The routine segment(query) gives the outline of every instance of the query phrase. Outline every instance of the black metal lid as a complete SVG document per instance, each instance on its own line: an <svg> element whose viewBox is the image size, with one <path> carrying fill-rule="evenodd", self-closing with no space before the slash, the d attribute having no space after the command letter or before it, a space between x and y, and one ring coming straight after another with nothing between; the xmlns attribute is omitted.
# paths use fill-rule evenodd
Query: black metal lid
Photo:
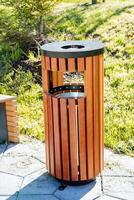
<svg viewBox="0 0 134 200"><path fill-rule="evenodd" d="M90 56L99 55L104 53L104 44L102 42L98 41L65 41L63 42L55 42L46 44L41 46L42 54L47 56L50 57L68 58L86 57Z"/></svg>

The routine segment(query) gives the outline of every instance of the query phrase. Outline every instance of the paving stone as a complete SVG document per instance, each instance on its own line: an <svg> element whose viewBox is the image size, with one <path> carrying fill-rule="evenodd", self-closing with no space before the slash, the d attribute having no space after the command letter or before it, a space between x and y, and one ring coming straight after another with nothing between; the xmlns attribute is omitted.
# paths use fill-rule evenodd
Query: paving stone
<svg viewBox="0 0 134 200"><path fill-rule="evenodd" d="M45 144L38 140L31 140L31 142L30 143L26 143L22 144L22 143L15 145L17 144L10 143L7 148L5 152L4 151L4 156L22 156L27 155L32 156L38 159L39 160L41 160L41 162L45 162Z"/></svg>
<svg viewBox="0 0 134 200"><path fill-rule="evenodd" d="M97 178L96 181L91 182L91 183L79 186L68 186L63 190L62 191L58 190L55 192L55 196L63 200L89 200L94 199L100 196L101 196L101 183L100 178Z"/></svg>
<svg viewBox="0 0 134 200"><path fill-rule="evenodd" d="M31 157L27 156L9 156L7 157L2 157L1 161L0 162L0 171L7 172L12 174L21 176L25 176L38 170L40 170L40 169L45 167L45 165L37 160Z"/></svg>
<svg viewBox="0 0 134 200"><path fill-rule="evenodd" d="M15 195L16 191L17 193L21 185L23 178L19 177L4 173L0 172L0 195L10 195L14 194Z"/></svg>
<svg viewBox="0 0 134 200"><path fill-rule="evenodd" d="M52 195L19 195L18 199L16 200L59 200L57 198Z"/></svg>
<svg viewBox="0 0 134 200"><path fill-rule="evenodd" d="M103 177L104 194L112 197L119 198L123 200L123 199L127 199L129 200L134 199L134 179L133 177L129 178L119 177Z"/></svg>
<svg viewBox="0 0 134 200"><path fill-rule="evenodd" d="M117 154L113 153L114 152L108 149L105 149L105 170L103 172L104 177L106 175L110 175L110 176L114 175L117 176L115 175L122 176L134 176L134 158L126 156L126 155Z"/></svg>
<svg viewBox="0 0 134 200"><path fill-rule="evenodd" d="M1 196L0 194L0 200L17 200L17 196L16 195L8 196L4 195L6 196Z"/></svg>
<svg viewBox="0 0 134 200"><path fill-rule="evenodd" d="M7 146L6 144L0 144L0 159L3 154Z"/></svg>
<svg viewBox="0 0 134 200"><path fill-rule="evenodd" d="M116 199L121 200L118 198L112 197L107 195L103 195L100 197L96 199L99 200L118 200Z"/></svg>
<svg viewBox="0 0 134 200"><path fill-rule="evenodd" d="M20 194L51 194L56 191L57 188L59 187L60 183L46 172L44 171L46 170L42 170L42 171L35 173L34 173L30 175L25 178L20 191Z"/></svg>

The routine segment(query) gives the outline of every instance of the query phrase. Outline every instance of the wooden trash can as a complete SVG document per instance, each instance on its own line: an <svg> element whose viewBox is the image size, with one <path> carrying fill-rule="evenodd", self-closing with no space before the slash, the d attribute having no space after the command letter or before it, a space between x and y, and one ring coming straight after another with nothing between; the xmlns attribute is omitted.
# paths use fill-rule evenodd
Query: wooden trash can
<svg viewBox="0 0 134 200"><path fill-rule="evenodd" d="M67 183L85 183L95 179L95 177L104 169L104 90L104 58L103 60L104 47L103 43L95 41L66 41L64 42L57 42L46 44L42 46L42 71L43 91L44 103L45 125L46 156L47 168L49 173L58 179ZM84 72L84 84L65 84L63 78L64 72Z"/></svg>

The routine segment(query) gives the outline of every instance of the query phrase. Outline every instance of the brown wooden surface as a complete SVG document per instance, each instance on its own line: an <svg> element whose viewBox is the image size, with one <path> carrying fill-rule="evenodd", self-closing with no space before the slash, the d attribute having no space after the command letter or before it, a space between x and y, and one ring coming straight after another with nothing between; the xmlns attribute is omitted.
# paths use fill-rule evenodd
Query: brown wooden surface
<svg viewBox="0 0 134 200"><path fill-rule="evenodd" d="M78 130L79 134L79 156L80 162L79 160L80 164L80 180L86 180L87 178L87 171L86 154L86 128L85 130L86 123L85 125L86 121L86 114L85 109L86 107L85 102L85 98L78 98L78 122L79 132Z"/></svg>
<svg viewBox="0 0 134 200"><path fill-rule="evenodd" d="M53 115L54 131L54 139L55 155L55 171L56 177L60 179L62 178L61 163L61 143L60 128L60 120L59 116L60 118L59 103L59 99L54 97L52 98L53 102Z"/></svg>
<svg viewBox="0 0 134 200"><path fill-rule="evenodd" d="M44 111L44 119L45 133L45 140L46 154L46 163L47 169L50 173L50 140L49 133L49 129L48 125L49 127L48 122L49 124L48 119L49 121L48 117L48 113L49 111L47 106L48 104L48 97L46 93L44 93L43 97Z"/></svg>
<svg viewBox="0 0 134 200"><path fill-rule="evenodd" d="M58 86L62 86L64 81L63 78L63 72L60 72L59 70L58 75Z"/></svg>
<svg viewBox="0 0 134 200"><path fill-rule="evenodd" d="M45 57L45 62L46 60L45 64L46 62L46 69L49 70L51 69L51 65L50 58L49 57Z"/></svg>
<svg viewBox="0 0 134 200"><path fill-rule="evenodd" d="M95 175L96 177L99 173L100 169L99 170L100 164L100 149L99 138L100 140L99 135L99 56L94 56L93 59L93 88L94 104L94 163L95 161L94 165Z"/></svg>
<svg viewBox="0 0 134 200"><path fill-rule="evenodd" d="M49 140L50 156L50 163L51 169L50 171L52 175L55 175L55 159L54 154L55 156L54 147L55 149L54 144L54 134L53 119L53 110L52 103L52 99L50 95L48 95L47 105L48 115L48 124Z"/></svg>
<svg viewBox="0 0 134 200"><path fill-rule="evenodd" d="M41 59L42 70L47 70L46 67L46 62L45 55L44 57L42 54Z"/></svg>
<svg viewBox="0 0 134 200"><path fill-rule="evenodd" d="M53 83L53 87L59 86L58 85L58 73L55 71L52 72Z"/></svg>
<svg viewBox="0 0 134 200"><path fill-rule="evenodd" d="M69 154L69 140L68 133L69 135L68 128L68 124L67 107L67 100L63 98L61 98L60 101L60 106L61 122L61 137L62 151L61 149L62 153L62 158L63 174L63 179L66 180L70 180L70 175Z"/></svg>
<svg viewBox="0 0 134 200"><path fill-rule="evenodd" d="M57 58L51 58L51 70L54 71L58 71L57 60Z"/></svg>
<svg viewBox="0 0 134 200"><path fill-rule="evenodd" d="M79 71L84 71L85 69L85 67L84 58L77 58L78 71L81 72Z"/></svg>
<svg viewBox="0 0 134 200"><path fill-rule="evenodd" d="M93 145L94 141L93 132L93 68L92 57L87 57L86 59L86 63L85 80L85 86L86 104L86 116L87 124L86 122L87 132L87 157L88 175L88 179L93 178L94 176L94 159L93 154L94 156Z"/></svg>
<svg viewBox="0 0 134 200"><path fill-rule="evenodd" d="M66 63L65 58L59 58L59 71L64 71L62 72L67 71Z"/></svg>
<svg viewBox="0 0 134 200"><path fill-rule="evenodd" d="M17 112L15 111L6 111L6 115L9 116L16 117L17 116Z"/></svg>
<svg viewBox="0 0 134 200"><path fill-rule="evenodd" d="M100 55L99 58L99 78L100 76L99 83L99 109L100 125L100 170L101 172L104 168L104 60L103 55Z"/></svg>
<svg viewBox="0 0 134 200"><path fill-rule="evenodd" d="M68 58L68 71L71 72L75 72L76 71L75 66L75 59L73 58Z"/></svg>
<svg viewBox="0 0 134 200"><path fill-rule="evenodd" d="M69 100L68 98L69 114L69 124L70 140L70 151L71 167L71 177L73 181L77 181L78 179L78 167L77 150L77 145L76 128L76 111L75 100L74 98L70 98Z"/></svg>

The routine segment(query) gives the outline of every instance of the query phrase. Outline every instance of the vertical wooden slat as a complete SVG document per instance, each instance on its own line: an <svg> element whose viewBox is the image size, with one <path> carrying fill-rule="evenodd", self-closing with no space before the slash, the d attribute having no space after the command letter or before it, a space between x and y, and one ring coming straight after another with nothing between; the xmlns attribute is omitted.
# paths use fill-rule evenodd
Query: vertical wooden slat
<svg viewBox="0 0 134 200"><path fill-rule="evenodd" d="M86 119L87 137L87 157L88 175L88 179L93 178L94 176L94 167L93 148L93 130L93 68L92 57L87 57L86 59L86 63L85 80L85 86L86 104Z"/></svg>
<svg viewBox="0 0 134 200"><path fill-rule="evenodd" d="M69 165L70 167L69 162L69 145L68 141L69 142L68 130L68 126L67 109L67 100L63 98L61 98L60 101L60 107L61 121L62 119L61 126L61 136L62 152L62 158L63 174L63 179L66 180L70 180L70 170Z"/></svg>
<svg viewBox="0 0 134 200"><path fill-rule="evenodd" d="M86 118L85 120L86 115L85 110L85 98L78 98L78 123L79 131L78 129L79 135L79 156L80 162L79 160L80 164L80 180L86 180L87 178L87 169L86 165L87 167L86 158L86 131L85 126Z"/></svg>
<svg viewBox="0 0 134 200"><path fill-rule="evenodd" d="M76 127L76 110L75 99L71 98L69 100L68 98L69 114L69 124L70 140L70 151L71 167L71 177L72 181L77 181L78 179L78 168L77 151L77 144Z"/></svg>
<svg viewBox="0 0 134 200"><path fill-rule="evenodd" d="M58 69L58 67L57 58L51 58L51 67L52 71L57 71Z"/></svg>
<svg viewBox="0 0 134 200"><path fill-rule="evenodd" d="M41 66L43 70L46 70L46 63L45 56L43 55L41 55Z"/></svg>
<svg viewBox="0 0 134 200"><path fill-rule="evenodd" d="M62 86L63 84L63 72L60 72L59 70L58 75L58 86Z"/></svg>
<svg viewBox="0 0 134 200"><path fill-rule="evenodd" d="M52 97L50 96L48 96L47 106L48 114L48 128L49 136L49 140L50 144L49 142L50 154L50 162L51 170L50 170L52 175L55 175L55 160L54 153L55 155L54 150L54 134L53 130L54 132L53 121L53 110L52 101Z"/></svg>
<svg viewBox="0 0 134 200"><path fill-rule="evenodd" d="M42 80L43 92L48 92L50 86L49 83L50 85L49 80L49 73L46 68L47 68L46 65L47 67L47 62L43 61L46 59L46 60L50 59L47 57L45 58L43 55L41 60L42 62Z"/></svg>
<svg viewBox="0 0 134 200"><path fill-rule="evenodd" d="M55 171L56 177L60 179L62 178L61 163L61 143L60 139L61 141L60 130L60 118L59 114L60 116L59 103L59 99L55 97L51 98L53 99L53 115L54 131L54 135L55 151Z"/></svg>
<svg viewBox="0 0 134 200"><path fill-rule="evenodd" d="M67 71L67 68L65 58L59 58L59 71Z"/></svg>
<svg viewBox="0 0 134 200"><path fill-rule="evenodd" d="M50 146L49 141L48 125L48 110L47 103L48 101L46 92L48 92L50 87L49 72L47 71L47 67L45 66L51 66L48 64L51 64L46 62L50 62L50 59L48 58L44 58L46 57L42 56L42 77L43 93L43 99L44 115L44 124L45 130L44 134L45 136L45 140L46 156L46 165L49 172L50 172L50 157L49 144Z"/></svg>
<svg viewBox="0 0 134 200"><path fill-rule="evenodd" d="M99 174L100 168L99 170L100 166L100 149L99 138L100 140L99 135L99 56L94 56L93 59L93 91L94 95L93 93L94 99L94 158L95 166L94 164L95 170L95 176Z"/></svg>
<svg viewBox="0 0 134 200"><path fill-rule="evenodd" d="M75 59L73 58L68 58L68 71L71 72L75 72L76 71L75 66Z"/></svg>
<svg viewBox="0 0 134 200"><path fill-rule="evenodd" d="M99 109L100 125L100 170L103 170L104 168L104 60L103 55L100 55L99 58L99 78L100 76L99 83Z"/></svg>
<svg viewBox="0 0 134 200"><path fill-rule="evenodd" d="M56 71L52 71L52 74L53 86L54 87L58 86L58 73Z"/></svg>
<svg viewBox="0 0 134 200"><path fill-rule="evenodd" d="M78 71L84 71L85 66L83 65L85 65L84 62L84 58L77 58L77 61Z"/></svg>
<svg viewBox="0 0 134 200"><path fill-rule="evenodd" d="M50 58L49 57L45 57L46 65L46 69L49 70L51 69L51 65Z"/></svg>
<svg viewBox="0 0 134 200"><path fill-rule="evenodd" d="M48 126L48 119L49 121L48 116L48 110L47 106L48 102L48 97L46 93L44 93L43 97L44 111L44 118L45 132L45 141L46 155L46 165L49 173L50 171L50 141L48 129L49 124Z"/></svg>

